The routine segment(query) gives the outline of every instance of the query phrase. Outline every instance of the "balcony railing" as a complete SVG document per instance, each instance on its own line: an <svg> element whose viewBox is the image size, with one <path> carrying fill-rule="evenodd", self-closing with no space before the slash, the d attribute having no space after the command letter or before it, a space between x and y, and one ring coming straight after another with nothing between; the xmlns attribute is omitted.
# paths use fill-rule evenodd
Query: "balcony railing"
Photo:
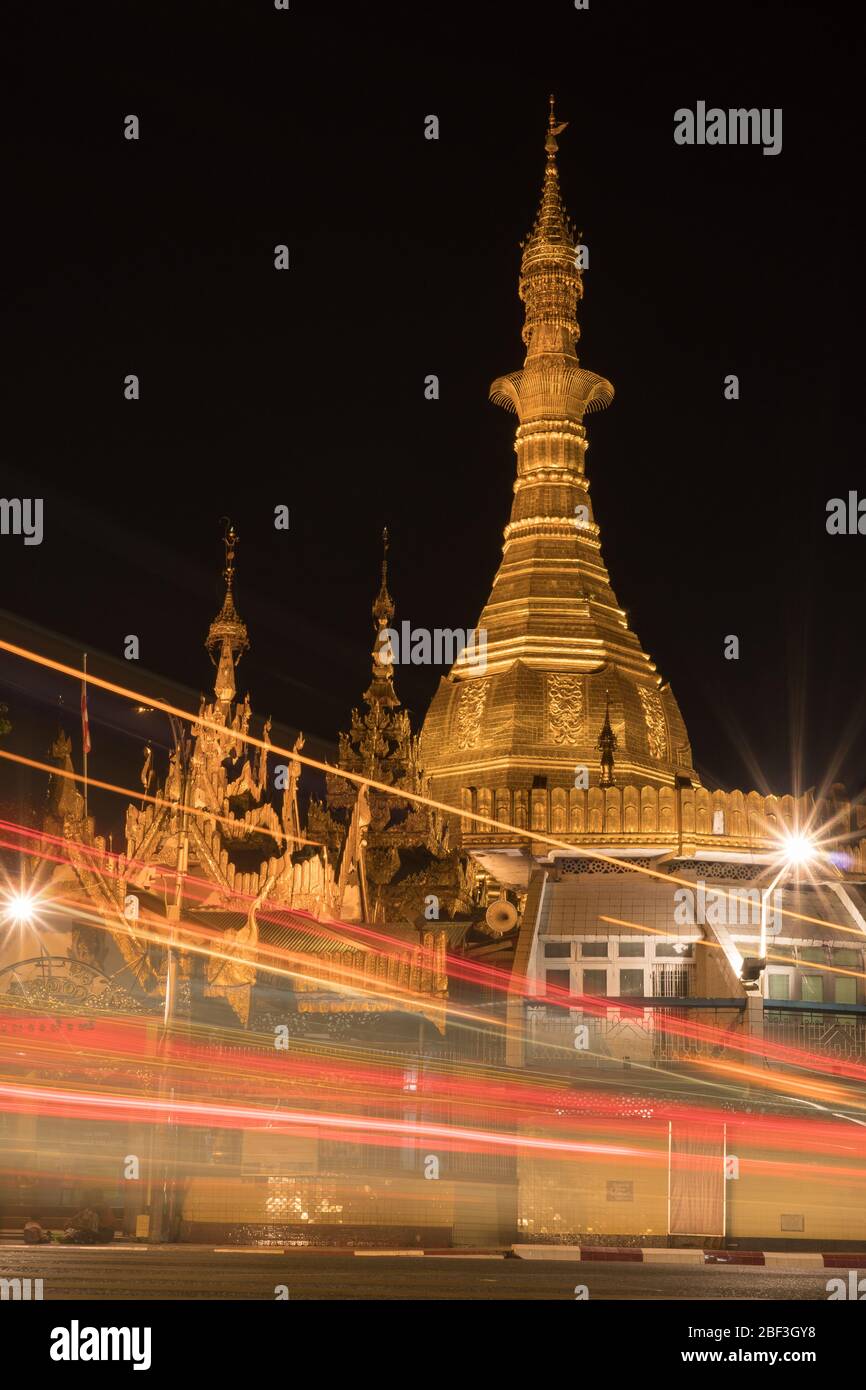
<svg viewBox="0 0 866 1390"><path fill-rule="evenodd" d="M821 1010L786 1007L775 1007L764 1002L764 1038L772 1042L842 1060L866 1061L866 1011L860 1010L843 1011L825 1008Z"/></svg>
<svg viewBox="0 0 866 1390"><path fill-rule="evenodd" d="M623 1007L612 1006L600 1017L578 1012L569 1013L548 1005L528 1006L526 1017L526 1060L557 1068L631 1061L651 1065L656 1062L721 1057L728 1053L727 1040L730 1034L742 1034L745 1014L744 1001L720 1001L666 1000L663 1007L640 1000L623 1002Z"/></svg>
<svg viewBox="0 0 866 1390"><path fill-rule="evenodd" d="M737 1044L746 1034L745 1000L630 1000L627 1007L610 1006L602 1016L565 1010L549 1004L529 1005L526 1011L526 1061L554 1070L630 1062L648 1065L723 1058L735 1060L743 1055ZM835 1059L866 1061L866 1009L810 1011L798 1006L776 1007L765 1000L763 1019L764 1040Z"/></svg>

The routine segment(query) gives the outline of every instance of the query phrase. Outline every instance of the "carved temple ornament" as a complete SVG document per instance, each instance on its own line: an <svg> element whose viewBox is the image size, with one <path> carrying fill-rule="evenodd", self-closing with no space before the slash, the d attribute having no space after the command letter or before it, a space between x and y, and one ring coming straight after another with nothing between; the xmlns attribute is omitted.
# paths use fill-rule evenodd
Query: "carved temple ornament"
<svg viewBox="0 0 866 1390"><path fill-rule="evenodd" d="M661 699L657 691L638 685L638 691L647 727L647 734L649 749L652 756L660 760L667 761L669 755L668 746L667 726Z"/></svg>
<svg viewBox="0 0 866 1390"><path fill-rule="evenodd" d="M466 681L461 691L457 712L457 743L462 750L475 747L479 740L481 724L489 688L489 681L485 680Z"/></svg>
<svg viewBox="0 0 866 1390"><path fill-rule="evenodd" d="M573 746L583 742L586 704L584 683L582 677L568 673L554 672L547 676L548 722L551 741L556 744Z"/></svg>

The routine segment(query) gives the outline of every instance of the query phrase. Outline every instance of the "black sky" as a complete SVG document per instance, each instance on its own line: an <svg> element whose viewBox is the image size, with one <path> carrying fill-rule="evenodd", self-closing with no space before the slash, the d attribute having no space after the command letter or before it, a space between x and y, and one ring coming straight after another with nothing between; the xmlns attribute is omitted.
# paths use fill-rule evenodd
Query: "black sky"
<svg viewBox="0 0 866 1390"><path fill-rule="evenodd" d="M253 643L242 669L256 711L331 743L366 683L382 524L390 525L392 586L400 617L419 627L471 627L489 591L511 502L514 419L487 403L489 381L522 365L519 247L539 200L548 91L569 125L559 144L562 193L591 253L582 312L581 363L615 383L613 408L588 422L593 499L615 591L682 707L698 764L710 785L789 791L801 742L803 787L822 781L844 745L838 774L856 792L866 783L861 717L866 671L862 626L866 537L826 535L826 500L866 486L866 470L845 414L862 392L856 341L854 201L862 181L863 147L854 100L864 57L857 13L788 5L570 4L435 6L238 3L130 4L91 11L12 6L5 18L3 432L0 496L43 496L46 538L39 548L0 536L0 607L91 652L119 658L126 633L141 637L141 666L197 691L210 677L202 640L220 597L221 519L229 514L240 530L238 601ZM675 146L673 111L696 104L783 108L783 151ZM53 720L53 689L4 659L0 672L15 729L5 746L41 754ZM404 667L398 688L419 722L441 672ZM96 700L94 740L107 764L117 736L113 711ZM142 400L123 401L123 378L140 375ZM290 245L291 270L273 270L273 246ZM126 733L119 763L140 761L136 736ZM723 400L723 377L739 374L741 400ZM277 503L291 507L289 533L272 528ZM723 660L725 635L741 637L740 661ZM139 143L122 138L128 112L141 118ZM441 400L424 401L426 374L440 376ZM441 119L439 142L423 139L427 113Z"/></svg>

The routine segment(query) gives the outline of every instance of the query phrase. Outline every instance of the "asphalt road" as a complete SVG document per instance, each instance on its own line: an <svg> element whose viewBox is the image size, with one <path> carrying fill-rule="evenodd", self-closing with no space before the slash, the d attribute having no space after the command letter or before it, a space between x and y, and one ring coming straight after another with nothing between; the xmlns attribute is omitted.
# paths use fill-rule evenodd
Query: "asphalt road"
<svg viewBox="0 0 866 1390"><path fill-rule="evenodd" d="M661 1266L612 1262L575 1262L466 1257L358 1257L350 1254L217 1252L211 1247L78 1249L0 1247L0 1278L42 1278L44 1300L274 1300L276 1285L287 1285L290 1300L521 1300L575 1300L575 1285L586 1285L592 1300L827 1300L827 1279L847 1272L821 1269L799 1272L750 1267Z"/></svg>

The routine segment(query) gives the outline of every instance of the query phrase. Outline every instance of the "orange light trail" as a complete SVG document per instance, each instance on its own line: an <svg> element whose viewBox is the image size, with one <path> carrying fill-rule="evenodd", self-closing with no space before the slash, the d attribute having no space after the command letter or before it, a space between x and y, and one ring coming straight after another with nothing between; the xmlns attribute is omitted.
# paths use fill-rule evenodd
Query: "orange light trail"
<svg viewBox="0 0 866 1390"><path fill-rule="evenodd" d="M249 948L225 950L222 935L185 921L174 925L183 934L176 944L199 955L323 986L331 990L338 981L343 987L412 1008L441 1009L451 1018L525 1037L526 1028L478 1011L460 1007L441 997L384 988L377 978L355 968L330 965L328 977L313 973L317 956L259 943L249 955ZM728 1049L758 1056L772 1056L795 1066L866 1080L866 1067L781 1044L749 1039L696 1021L662 1015L657 1021L660 1029L672 1036L724 1044ZM538 1001L537 980L448 955L448 974L469 980L480 979L501 992ZM614 1007L622 1014L640 1017L643 1012L621 999L612 1000L572 994L557 987L547 987L545 998L600 1017ZM141 940L165 947L165 921L147 913L136 922L135 935ZM54 896L54 905L86 919L102 930L115 930L98 915L84 913L78 900ZM624 919L601 917L603 921L665 936L665 931ZM344 929L362 937L369 934L336 920L323 924L316 918L308 918L311 923ZM106 855L82 844L82 851L117 862L120 856ZM37 857L63 864L71 863L67 857L42 854ZM188 876L186 881L212 891L209 882ZM290 961L310 962L313 969L289 968ZM830 972L863 976L860 972L824 966ZM413 949L402 943L391 943L391 953ZM252 895L234 894L237 899L253 904ZM28 838L40 838L37 832L22 828ZM257 910L263 921L270 920L267 910ZM384 945L389 938L373 933ZM165 867L165 875L170 878L175 871ZM306 914L295 911L291 914L306 919ZM139 924L149 922L153 930ZM718 943L698 942L712 947ZM124 918L122 929L129 930Z"/></svg>
<svg viewBox="0 0 866 1390"><path fill-rule="evenodd" d="M619 866L619 859L605 854L595 846L587 848L549 836L546 832L518 828L509 823L456 807L401 787L400 799L426 806L498 831L567 851L573 857L585 856ZM236 740L269 753L274 753L321 772L337 775L342 779L393 796L394 790L392 786L265 741L247 733L232 731ZM172 704L88 673L86 683L139 704L144 703L155 709L182 719L191 725L225 735L226 726ZM82 672L76 668L0 639L0 650L73 679L77 683L82 683ZM634 872L671 884L675 883L691 888L695 887L691 881L638 865L632 865ZM830 928L837 928L842 924L822 922L818 919L807 919ZM779 909L779 915L798 917L787 909ZM724 890L719 890L726 897L731 896Z"/></svg>

